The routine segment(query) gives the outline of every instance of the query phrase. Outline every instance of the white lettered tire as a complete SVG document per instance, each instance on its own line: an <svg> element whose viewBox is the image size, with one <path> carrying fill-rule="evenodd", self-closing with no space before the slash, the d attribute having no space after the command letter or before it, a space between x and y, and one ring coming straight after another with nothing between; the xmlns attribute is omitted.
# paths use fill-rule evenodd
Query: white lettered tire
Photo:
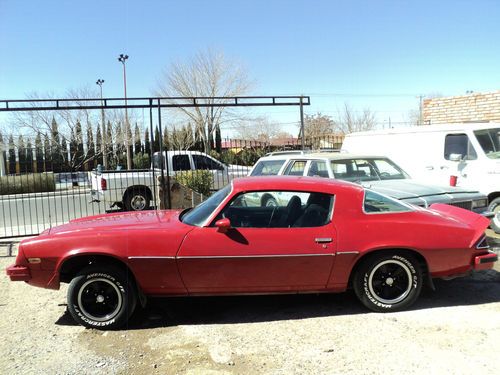
<svg viewBox="0 0 500 375"><path fill-rule="evenodd" d="M75 321L85 327L101 329L116 329L126 324L130 316L134 311L137 301L137 294L134 285L125 272L113 266L96 266L87 267L74 277L69 285L67 297L68 309Z"/></svg>
<svg viewBox="0 0 500 375"><path fill-rule="evenodd" d="M423 280L421 267L418 261L411 254L404 252L384 252L372 254L365 259L357 270L353 280L353 284L354 290L358 298L365 306L374 311L379 312L386 312L403 310L413 304L420 294Z"/></svg>

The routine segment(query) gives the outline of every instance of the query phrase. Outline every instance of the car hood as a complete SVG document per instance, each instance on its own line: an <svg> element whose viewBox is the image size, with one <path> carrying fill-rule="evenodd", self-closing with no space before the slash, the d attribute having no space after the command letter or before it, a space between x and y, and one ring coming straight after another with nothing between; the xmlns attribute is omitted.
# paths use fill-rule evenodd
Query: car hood
<svg viewBox="0 0 500 375"><path fill-rule="evenodd" d="M399 199L407 199L421 197L441 195L449 194L454 196L472 193L477 193L477 191L469 191L464 189L448 186L439 186L420 183L410 179L403 179L399 180L388 180L363 182L362 185L375 191Z"/></svg>
<svg viewBox="0 0 500 375"><path fill-rule="evenodd" d="M43 233L54 235L68 232L83 231L91 230L92 231L125 230L136 229L156 229L160 228L165 229L171 227L177 227L182 224L179 219L180 210L163 210L160 211L132 212L105 214L87 217L71 220L69 223L54 227Z"/></svg>

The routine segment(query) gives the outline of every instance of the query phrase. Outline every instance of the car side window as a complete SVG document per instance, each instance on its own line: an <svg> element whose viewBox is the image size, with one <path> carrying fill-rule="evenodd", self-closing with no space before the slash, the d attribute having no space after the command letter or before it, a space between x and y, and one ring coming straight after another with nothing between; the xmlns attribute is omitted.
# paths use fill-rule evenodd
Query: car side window
<svg viewBox="0 0 500 375"><path fill-rule="evenodd" d="M312 161L311 161L307 175L307 176L320 177L324 177L328 179L329 175L326 162L321 160L314 160Z"/></svg>
<svg viewBox="0 0 500 375"><path fill-rule="evenodd" d="M173 171L186 171L191 170L191 167L188 155L174 155L172 158Z"/></svg>
<svg viewBox="0 0 500 375"><path fill-rule="evenodd" d="M464 159L469 160L473 160L477 159L477 155L475 150L466 134L449 134L445 136L444 154L444 158L449 161L452 154L459 154Z"/></svg>
<svg viewBox="0 0 500 375"><path fill-rule="evenodd" d="M399 201L389 197L382 195L370 190L365 190L365 196L363 206L364 212L368 214L377 213L384 213L407 212L413 210L411 206Z"/></svg>
<svg viewBox="0 0 500 375"><path fill-rule="evenodd" d="M305 168L307 161L303 160L300 160L296 161L292 161L287 167L284 173L286 175L299 176L303 176Z"/></svg>
<svg viewBox="0 0 500 375"><path fill-rule="evenodd" d="M204 170L222 170L224 169L222 165L207 157L203 155L192 155L195 167L195 169Z"/></svg>
<svg viewBox="0 0 500 375"><path fill-rule="evenodd" d="M216 220L223 218L228 218L233 228L283 228L316 227L325 225L330 222L334 197L331 195L323 193L310 193L294 191L260 191L242 193L232 200L222 211L214 221L213 226Z"/></svg>

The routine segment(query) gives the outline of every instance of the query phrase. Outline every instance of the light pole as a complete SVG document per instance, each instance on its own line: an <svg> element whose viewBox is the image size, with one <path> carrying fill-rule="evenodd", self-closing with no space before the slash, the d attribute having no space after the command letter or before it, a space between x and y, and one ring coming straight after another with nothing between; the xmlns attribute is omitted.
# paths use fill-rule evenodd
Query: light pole
<svg viewBox="0 0 500 375"><path fill-rule="evenodd" d="M97 79L96 84L100 87L101 109L102 133L101 142L101 150L103 158L103 162L104 170L108 169L106 150L107 145L106 138L105 116L103 102L103 95L102 86L105 81L102 79Z"/></svg>
<svg viewBox="0 0 500 375"><path fill-rule="evenodd" d="M126 76L126 61L129 57L128 55L120 54L117 60L122 63L123 67L124 94L125 102L125 128L123 134L125 134L124 143L126 148L127 162L127 169L132 169L132 161L130 149L129 144L128 134L129 124L127 104L127 99Z"/></svg>

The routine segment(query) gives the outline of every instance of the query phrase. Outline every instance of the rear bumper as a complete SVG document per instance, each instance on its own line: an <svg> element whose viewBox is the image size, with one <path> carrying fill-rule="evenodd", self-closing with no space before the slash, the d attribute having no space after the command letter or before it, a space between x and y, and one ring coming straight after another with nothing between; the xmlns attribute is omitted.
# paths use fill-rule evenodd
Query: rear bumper
<svg viewBox="0 0 500 375"><path fill-rule="evenodd" d="M494 252L489 250L488 254L481 255L474 257L474 261L473 268L475 270L481 270L490 269L493 267L493 263L497 261L498 259L498 255Z"/></svg>
<svg viewBox="0 0 500 375"><path fill-rule="evenodd" d="M21 266L17 265L13 264L15 265L8 266L6 269L6 273L10 278L11 281L29 281L31 278L31 276L29 268L25 266Z"/></svg>
<svg viewBox="0 0 500 375"><path fill-rule="evenodd" d="M100 191L94 190L93 189L90 191L90 195L91 201L88 203L99 202L102 200L102 194L98 192Z"/></svg>

